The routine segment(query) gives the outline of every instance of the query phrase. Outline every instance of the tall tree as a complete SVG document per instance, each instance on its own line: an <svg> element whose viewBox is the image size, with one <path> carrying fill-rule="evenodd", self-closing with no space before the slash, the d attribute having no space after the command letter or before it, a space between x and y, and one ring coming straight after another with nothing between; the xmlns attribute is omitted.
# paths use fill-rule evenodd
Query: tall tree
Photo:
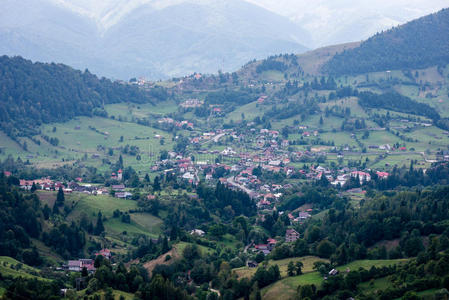
<svg viewBox="0 0 449 300"><path fill-rule="evenodd" d="M65 198L63 190L61 186L60 185L57 195L56 202L57 206L63 206L64 204Z"/></svg>
<svg viewBox="0 0 449 300"><path fill-rule="evenodd" d="M104 227L102 218L102 214L100 210L97 217L97 221L94 232L95 235L100 235L103 231L104 233Z"/></svg>

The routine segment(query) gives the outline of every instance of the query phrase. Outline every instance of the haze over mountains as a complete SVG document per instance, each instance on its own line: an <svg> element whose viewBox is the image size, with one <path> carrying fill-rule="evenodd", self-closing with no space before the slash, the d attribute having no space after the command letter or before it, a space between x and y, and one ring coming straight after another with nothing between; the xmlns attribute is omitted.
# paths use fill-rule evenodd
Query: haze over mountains
<svg viewBox="0 0 449 300"><path fill-rule="evenodd" d="M331 1L321 1L312 7L304 1L280 1L275 5L269 0L260 1L174 0L111 0L107 1L29 0L19 1L5 0L1 2L4 9L0 13L0 54L21 55L32 60L61 62L80 69L86 68L102 76L125 79L136 76L143 76L153 79L184 75L195 72L211 73L218 70L233 71L248 61L279 53L301 53L316 46L344 41L360 40L382 28L386 28L443 6L442 1L437 0L425 8L412 2L409 6L414 11L392 10L388 16L381 9L377 12L349 3L342 3L338 6ZM359 9L359 13L354 15L354 9ZM336 21L343 25L335 26ZM346 17L349 12L353 18ZM354 22L362 25L353 26Z"/></svg>
<svg viewBox="0 0 449 300"><path fill-rule="evenodd" d="M114 17L114 11L110 11L101 18L94 18L72 7L44 0L37 1L33 0L15 1L7 0L3 5L7 8L0 14L0 53L11 55L22 55L33 60L62 62L82 69L86 67L98 74L116 78L128 79L133 76L146 76L154 79L163 77L182 75L196 71L207 72L215 72L219 69L229 71L237 68L249 60L281 52L303 52L307 48L300 43L308 40L306 32L287 19L259 7L240 0L227 1L191 2L173 3L169 6L157 6L157 2L126 7L131 11L124 17Z"/></svg>

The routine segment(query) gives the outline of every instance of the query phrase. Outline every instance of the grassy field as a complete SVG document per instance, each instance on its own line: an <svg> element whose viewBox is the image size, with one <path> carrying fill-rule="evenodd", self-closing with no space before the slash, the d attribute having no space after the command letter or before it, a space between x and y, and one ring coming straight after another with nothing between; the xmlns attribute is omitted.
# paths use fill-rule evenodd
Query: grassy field
<svg viewBox="0 0 449 300"><path fill-rule="evenodd" d="M113 290L113 292L114 300L119 300L121 296L122 297L126 300L131 300L135 299L134 295L130 293L125 292L118 290ZM96 292L89 296L98 296L101 298L99 299L104 299L105 295L105 291L103 290L101 290ZM84 297L86 294L86 290L82 290L78 292L77 291L77 296L81 298L80 299Z"/></svg>
<svg viewBox="0 0 449 300"><path fill-rule="evenodd" d="M179 255L182 255L183 250L184 250L187 245L192 245L192 243L183 242L179 242L173 246L175 248ZM202 245L198 245L198 247L199 249L202 254L211 253L215 250L213 249Z"/></svg>
<svg viewBox="0 0 449 300"><path fill-rule="evenodd" d="M290 258L279 260L269 260L268 266L274 265L278 265L281 273L282 278L287 276L287 267L290 262L296 263L297 261L301 261L304 265L302 269L303 273L313 272L313 264L318 261L328 261L328 260L313 256L305 256L307 257L295 258ZM253 276L257 269L258 268L253 268L243 267L234 269L233 270L240 279L244 277L249 278Z"/></svg>
<svg viewBox="0 0 449 300"><path fill-rule="evenodd" d="M120 240L122 233L126 231L126 235L146 235L156 237L161 233L162 220L148 213L131 213L131 224L121 222L120 218L113 218L113 212L117 209L124 213L138 208L136 201L116 198L108 195L90 195L79 193L66 194L65 201L66 205L73 206L73 209L67 217L68 221L79 221L84 214L94 225L96 221L98 212L101 211L103 216L107 218L104 224L107 235ZM42 191L38 191L39 197L43 203L47 203L52 208L56 197L56 192Z"/></svg>
<svg viewBox="0 0 449 300"><path fill-rule="evenodd" d="M252 121L256 116L262 117L265 111L272 107L265 105L256 103L258 102L256 101L249 103L241 106L236 109L227 115L226 120L228 122L233 121L237 121L242 120L242 112L244 115L246 120Z"/></svg>
<svg viewBox="0 0 449 300"><path fill-rule="evenodd" d="M177 112L178 105L172 101L164 101L166 102L161 102L156 105L146 104L124 103L106 105L105 108L109 116L113 116L116 118L120 117L129 119L130 121L133 117L138 118L151 118L159 116L163 116L169 113Z"/></svg>
<svg viewBox="0 0 449 300"><path fill-rule="evenodd" d="M269 286L262 289L262 294L263 298L268 300L275 299L291 299L295 296L298 285L313 284L319 287L323 280L322 276L316 271L297 276L287 277ZM407 261L406 259L398 259L396 260L363 260L355 261L343 266L337 267L338 270L342 272L349 268L351 270L357 270L360 268L368 269L373 266L380 267L403 263ZM378 285L382 284L380 281Z"/></svg>
<svg viewBox="0 0 449 300"><path fill-rule="evenodd" d="M143 213L131 214L131 224L121 222L120 218L113 218L113 211L117 210L117 209L124 213L137 208L137 201L122 199L112 197L108 195L101 195L95 196L76 193L67 196L67 201L72 201L75 203L75 207L68 217L69 220L79 220L82 213L86 214L92 222L95 222L97 213L101 211L103 215L107 220L104 224L107 233L116 237L121 235L125 230L127 235L139 235L141 234L155 237L159 235L161 228L162 220L147 213Z"/></svg>
<svg viewBox="0 0 449 300"><path fill-rule="evenodd" d="M131 214L131 220L149 232L155 234L159 234L161 231L162 220L150 214L146 213L135 213Z"/></svg>
<svg viewBox="0 0 449 300"><path fill-rule="evenodd" d="M7 137L4 133L0 132L1 147L0 159L5 159L9 154L16 158L20 157L24 160L29 159L37 168L53 168L65 164L70 164L77 160L84 160L85 164L96 167L102 172L110 172L110 165L102 163L103 158L115 163L121 153L119 148L127 145L139 147L141 160L137 160L135 156L122 154L125 164L134 168L143 176L149 169L149 165L155 161L161 150L171 150L173 146L171 135L166 132L155 128L139 125L135 123L98 117L79 117L64 123L55 123L43 125L40 129L43 135L60 140L58 146L52 146L39 135L33 138L41 141L40 146L27 138L19 138L21 143L26 142L28 151L24 151L19 144ZM170 111L170 107L176 108L173 102L153 109L152 113ZM128 113L127 104L118 104L110 108L113 111ZM144 114L152 108L144 106L141 110L137 109L131 111L129 122L134 114ZM108 149L113 148L113 155L109 156ZM160 139L157 135L164 139L164 145L161 144ZM180 131L184 135L188 135L188 132ZM55 126L57 131L52 131ZM123 142L118 141L123 137Z"/></svg>
<svg viewBox="0 0 449 300"><path fill-rule="evenodd" d="M0 274L3 276L8 276L16 278L17 277L22 277L31 279L35 279L49 281L49 279L46 279L39 276L40 270L29 266L10 257L4 256L0 256Z"/></svg>
<svg viewBox="0 0 449 300"><path fill-rule="evenodd" d="M259 76L259 79L264 81L273 82L279 82L284 80L284 77L282 72L274 70L263 71Z"/></svg>
<svg viewBox="0 0 449 300"><path fill-rule="evenodd" d="M376 293L374 292L379 291L384 290L392 285L391 281L388 280L387 277L383 277L375 280L361 283L358 287L364 291L367 294Z"/></svg>

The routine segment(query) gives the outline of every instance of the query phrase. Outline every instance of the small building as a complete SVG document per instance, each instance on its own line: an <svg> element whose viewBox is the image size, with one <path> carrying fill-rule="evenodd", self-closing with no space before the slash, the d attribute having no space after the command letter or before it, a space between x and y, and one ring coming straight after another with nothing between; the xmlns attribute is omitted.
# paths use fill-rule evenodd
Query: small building
<svg viewBox="0 0 449 300"><path fill-rule="evenodd" d="M204 236L205 234L205 232L203 230L199 229L193 229L190 233L191 235Z"/></svg>
<svg viewBox="0 0 449 300"><path fill-rule="evenodd" d="M256 268L258 267L258 263L255 261L248 261L247 264L248 267L251 268Z"/></svg>
<svg viewBox="0 0 449 300"><path fill-rule="evenodd" d="M339 271L336 269L332 269L329 273L328 272L329 276L334 276L338 275Z"/></svg>
<svg viewBox="0 0 449 300"><path fill-rule="evenodd" d="M288 242L293 242L299 239L299 234L296 230L292 229L288 229L286 230L285 241Z"/></svg>
<svg viewBox="0 0 449 300"><path fill-rule="evenodd" d="M77 260L69 260L67 266L66 264L66 268L70 271L80 272L84 268L91 272L95 270L94 263L95 262L91 259L79 259Z"/></svg>
<svg viewBox="0 0 449 300"><path fill-rule="evenodd" d="M120 184L118 185L112 185L111 187L113 191L118 192L124 192L125 190L125 186L124 184Z"/></svg>
<svg viewBox="0 0 449 300"><path fill-rule="evenodd" d="M299 212L299 216L297 217L301 220L304 220L310 218L311 216L309 213L305 212Z"/></svg>
<svg viewBox="0 0 449 300"><path fill-rule="evenodd" d="M112 256L112 254L110 250L108 249L103 249L98 252L94 254L96 255L94 256L99 256L99 255L104 257L105 258L109 260Z"/></svg>
<svg viewBox="0 0 449 300"><path fill-rule="evenodd" d="M115 195L116 198L126 199L130 197L132 197L132 193L128 192L116 192Z"/></svg>

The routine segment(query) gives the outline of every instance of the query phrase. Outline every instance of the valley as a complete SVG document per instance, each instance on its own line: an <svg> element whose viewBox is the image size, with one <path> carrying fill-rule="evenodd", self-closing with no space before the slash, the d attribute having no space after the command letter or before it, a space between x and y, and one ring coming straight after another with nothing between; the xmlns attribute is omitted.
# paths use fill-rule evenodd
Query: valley
<svg viewBox="0 0 449 300"><path fill-rule="evenodd" d="M444 54L449 41L444 37L429 48L422 48L420 42L440 38L449 27L447 9L376 35L366 41L322 48L302 54L281 54L250 62L231 73L204 74L198 73L156 82L138 78L114 81L58 64L34 63L18 57L0 57L0 194L0 298L5 299L118 299L446 299L449 291L449 61ZM382 50L384 57L372 54Z"/></svg>

